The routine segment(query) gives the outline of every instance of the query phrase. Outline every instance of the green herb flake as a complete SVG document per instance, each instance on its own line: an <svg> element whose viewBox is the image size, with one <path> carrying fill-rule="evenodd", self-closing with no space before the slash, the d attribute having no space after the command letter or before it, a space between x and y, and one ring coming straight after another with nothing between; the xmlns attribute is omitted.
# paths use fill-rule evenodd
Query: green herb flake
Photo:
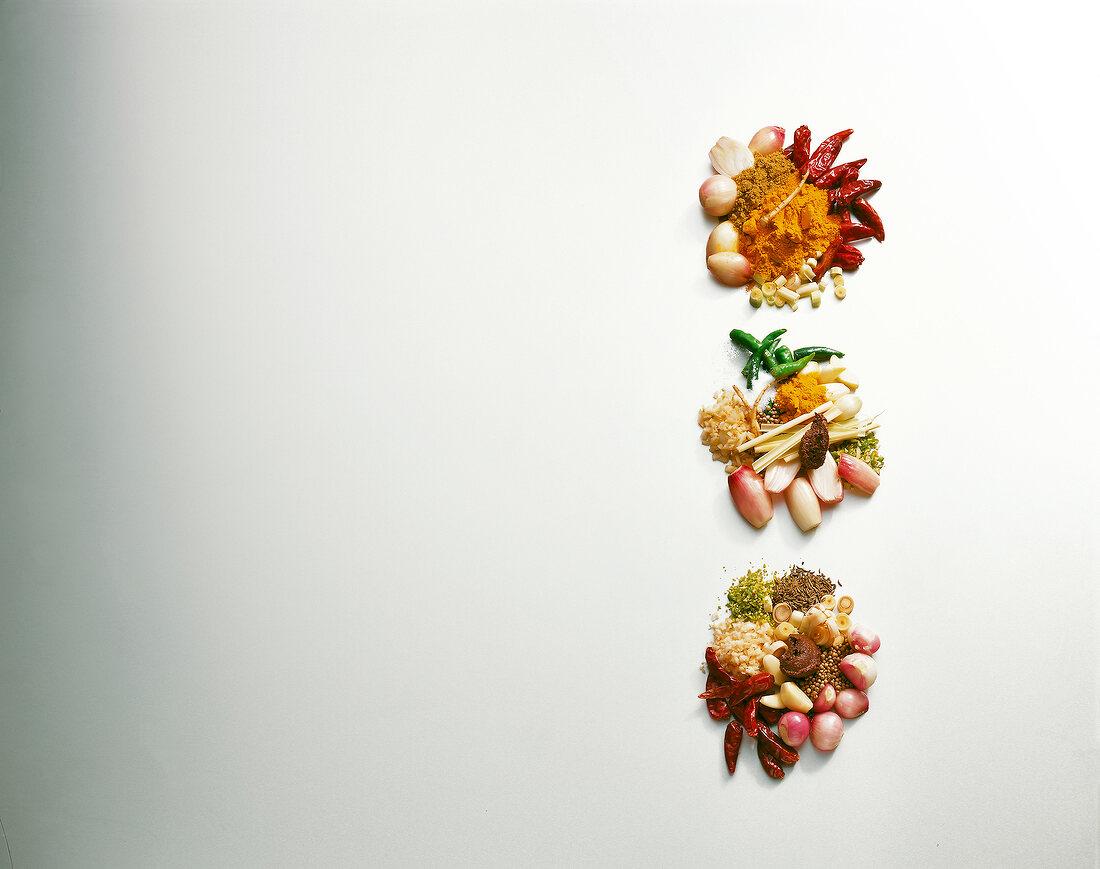
<svg viewBox="0 0 1100 869"><path fill-rule="evenodd" d="M751 569L731 584L728 593L728 609L732 618L736 621L765 622L769 620L771 614L764 609L764 599L771 594L774 583L773 575L769 574L766 564L757 569Z"/></svg>

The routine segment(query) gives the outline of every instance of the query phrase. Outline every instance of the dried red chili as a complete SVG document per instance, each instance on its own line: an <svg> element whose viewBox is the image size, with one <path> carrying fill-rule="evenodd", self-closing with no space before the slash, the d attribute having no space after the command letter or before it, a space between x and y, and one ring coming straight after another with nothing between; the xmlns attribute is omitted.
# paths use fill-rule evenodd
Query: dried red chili
<svg viewBox="0 0 1100 869"><path fill-rule="evenodd" d="M810 144L811 134L808 126L802 125L795 130L792 148L793 148L790 158L800 173L804 174L807 170L810 157Z"/></svg>
<svg viewBox="0 0 1100 869"><path fill-rule="evenodd" d="M757 714L758 722L763 722L770 725L776 725L780 719L784 711L767 706L761 703L757 703Z"/></svg>
<svg viewBox="0 0 1100 869"><path fill-rule="evenodd" d="M745 731L751 736L756 736L758 732L757 710L759 705L758 700L754 698L747 703L742 721Z"/></svg>
<svg viewBox="0 0 1100 869"><path fill-rule="evenodd" d="M861 167L867 162L867 158L861 159L834 166L827 171L815 182L817 186L823 189L837 188L848 181L856 180Z"/></svg>
<svg viewBox="0 0 1100 869"><path fill-rule="evenodd" d="M884 240L884 231L881 219L877 212L866 199L860 198L853 201L850 206L852 210L860 219L863 223L872 229L874 237L880 242Z"/></svg>
<svg viewBox="0 0 1100 869"><path fill-rule="evenodd" d="M869 195L880 188L882 182L878 180L856 180L846 182L837 192L836 200L838 204L846 205L850 203L855 199ZM830 194L830 204L832 204L832 197Z"/></svg>
<svg viewBox="0 0 1100 869"><path fill-rule="evenodd" d="M713 647L707 647L705 654L705 659L708 669L708 673L706 685L707 690L730 684L734 681L718 660ZM713 720L725 720L731 717L732 711L728 702L723 699L708 699L706 702L708 713Z"/></svg>
<svg viewBox="0 0 1100 869"><path fill-rule="evenodd" d="M785 774L779 764L766 750L765 743L757 739L757 751L758 757L763 768L769 776L775 779L780 779L784 778Z"/></svg>
<svg viewBox="0 0 1100 869"><path fill-rule="evenodd" d="M837 248L834 258L834 262L839 266L846 269L854 269L859 267L864 261L864 256L858 249L851 245L846 243L841 243Z"/></svg>
<svg viewBox="0 0 1100 869"><path fill-rule="evenodd" d="M726 686L720 686L710 689L699 695L700 699L726 699L733 705L755 695L760 694L768 690L773 686L774 682L770 674L766 673L755 674L749 679Z"/></svg>
<svg viewBox="0 0 1100 869"><path fill-rule="evenodd" d="M851 128L832 135L821 142L808 161L808 172L810 180L815 180L821 177L833 164L844 142L854 132Z"/></svg>
<svg viewBox="0 0 1100 869"><path fill-rule="evenodd" d="M741 725L735 720L731 720L726 726L724 738L724 754L728 770L731 775L735 772L739 749L742 739L742 732Z"/></svg>
<svg viewBox="0 0 1100 869"><path fill-rule="evenodd" d="M797 752L784 744L766 727L760 727L757 736L758 742L764 744L767 752L783 763L794 764L800 759Z"/></svg>
<svg viewBox="0 0 1100 869"><path fill-rule="evenodd" d="M869 238L875 236L875 230L868 226L850 221L841 223L839 237L842 241L847 242Z"/></svg>
<svg viewBox="0 0 1100 869"><path fill-rule="evenodd" d="M824 252L822 257L815 268L813 273L815 281L820 281L823 276L833 263L836 251L841 241L838 237L833 240Z"/></svg>

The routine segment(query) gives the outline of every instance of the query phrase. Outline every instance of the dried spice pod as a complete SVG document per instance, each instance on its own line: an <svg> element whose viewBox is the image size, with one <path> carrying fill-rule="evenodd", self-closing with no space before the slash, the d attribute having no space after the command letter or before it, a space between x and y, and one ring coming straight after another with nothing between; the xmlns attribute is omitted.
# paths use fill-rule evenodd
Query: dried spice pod
<svg viewBox="0 0 1100 869"><path fill-rule="evenodd" d="M782 672L792 678L802 678L818 671L821 659L821 653L816 644L806 637L800 634L793 634L787 640L787 650L778 656Z"/></svg>
<svg viewBox="0 0 1100 869"><path fill-rule="evenodd" d="M829 436L828 427L823 414L815 413L811 422L800 442L800 459L803 469L812 470L821 467L824 463L829 444Z"/></svg>

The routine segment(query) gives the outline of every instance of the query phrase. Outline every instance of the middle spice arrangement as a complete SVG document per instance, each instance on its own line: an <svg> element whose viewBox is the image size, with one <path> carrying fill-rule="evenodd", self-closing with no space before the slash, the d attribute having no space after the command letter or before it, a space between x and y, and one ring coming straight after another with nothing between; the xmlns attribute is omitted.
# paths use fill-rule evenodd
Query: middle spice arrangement
<svg viewBox="0 0 1100 869"><path fill-rule="evenodd" d="M751 402L735 384L714 394L715 404L701 408L698 415L702 443L709 448L713 458L726 464L728 490L740 514L755 528L762 528L773 516L772 496L782 496L795 523L805 533L818 527L822 520L822 506L840 503L847 489L870 497L878 487L884 461L879 451L877 416L862 417L863 400L857 393L860 382L843 361L844 352L816 344L792 350L780 341L787 330L778 329L759 339L738 328L730 332L731 342L751 355L742 373L748 390L765 370L775 378Z"/></svg>

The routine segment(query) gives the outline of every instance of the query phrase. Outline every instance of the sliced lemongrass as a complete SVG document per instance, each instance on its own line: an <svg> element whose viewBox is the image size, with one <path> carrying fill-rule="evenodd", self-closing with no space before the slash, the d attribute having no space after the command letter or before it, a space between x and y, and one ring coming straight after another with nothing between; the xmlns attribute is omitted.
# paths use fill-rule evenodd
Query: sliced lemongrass
<svg viewBox="0 0 1100 869"><path fill-rule="evenodd" d="M778 625L773 632L773 635L778 639L784 641L797 631L796 627L790 622L783 622Z"/></svg>
<svg viewBox="0 0 1100 869"><path fill-rule="evenodd" d="M743 451L750 448L774 435L787 431L796 426L812 420L814 413L819 412L823 414L833 407L832 401L827 401L812 410L776 427L765 434L752 439L741 445L739 449Z"/></svg>
<svg viewBox="0 0 1100 869"><path fill-rule="evenodd" d="M809 426L807 424L804 429L793 434L753 463L753 469L758 473L774 462L784 457L793 447L799 443ZM823 414L827 423L835 419L839 412L838 408L832 407Z"/></svg>
<svg viewBox="0 0 1100 869"><path fill-rule="evenodd" d="M772 614L777 623L781 623L789 621L793 612L792 606L784 602L775 605L772 610Z"/></svg>
<svg viewBox="0 0 1100 869"><path fill-rule="evenodd" d="M836 606L836 597L830 594L825 594L820 600L818 605L823 609L827 611L830 610L834 610Z"/></svg>
<svg viewBox="0 0 1100 869"><path fill-rule="evenodd" d="M844 595L839 598L837 602L837 611L843 614L850 614L854 608L854 601L852 597L847 595Z"/></svg>
<svg viewBox="0 0 1100 869"><path fill-rule="evenodd" d="M850 629L852 624L852 620L850 616L844 613L838 613L835 617L835 621L839 630L846 635Z"/></svg>

